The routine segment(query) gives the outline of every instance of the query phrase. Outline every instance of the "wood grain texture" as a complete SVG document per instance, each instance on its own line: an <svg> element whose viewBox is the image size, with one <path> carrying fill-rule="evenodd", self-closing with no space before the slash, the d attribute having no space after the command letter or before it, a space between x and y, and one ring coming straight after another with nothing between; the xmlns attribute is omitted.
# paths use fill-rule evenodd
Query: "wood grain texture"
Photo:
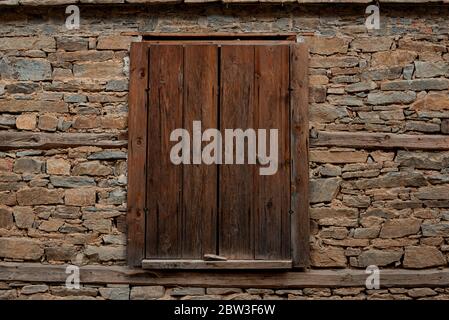
<svg viewBox="0 0 449 320"><path fill-rule="evenodd" d="M92 133L55 133L33 132L8 132L0 132L0 150L25 149L44 149L61 148L85 146L94 146L106 148L117 148L126 147L128 143L126 137L122 137L118 134L100 133L102 134Z"/></svg>
<svg viewBox="0 0 449 320"><path fill-rule="evenodd" d="M253 182L255 169L255 165L222 164L219 171L219 254L230 259L254 259L254 222L255 210L253 202L254 187ZM254 115L255 111L254 100L254 46L226 46L221 47L221 75L220 84L221 88L220 121L220 128L223 133L227 129L234 129L239 128L243 130L254 127ZM235 164L235 145L236 139L234 139L233 161ZM227 153L223 152L223 162ZM247 159L246 150L245 151L245 159Z"/></svg>
<svg viewBox="0 0 449 320"><path fill-rule="evenodd" d="M276 271L262 272L232 272L204 271L200 272L152 271L122 266L87 265L80 267L80 278L82 284L119 284L142 285L183 286L208 287L270 288L328 287L332 288L345 287L364 287L367 275L364 270L345 269L339 270L311 270L307 272L280 272ZM449 287L449 268L442 269L413 270L395 269L381 269L380 278L380 288L394 287L407 288L430 287ZM67 265L46 265L38 263L24 263L0 262L0 281L19 282L33 282L65 283L67 276L66 272Z"/></svg>
<svg viewBox="0 0 449 320"><path fill-rule="evenodd" d="M145 192L146 186L145 178L147 170L146 165L146 157L147 137L146 133L147 123L147 96L148 74L148 48L146 44L142 43L132 43L130 61L129 114L129 133L128 170L127 217L126 215L127 227L127 254L128 264L132 266L139 266L144 256L145 242L145 215L144 211L146 204L146 196Z"/></svg>
<svg viewBox="0 0 449 320"><path fill-rule="evenodd" d="M174 143L170 141L170 133L177 128L182 128L183 108L183 46L162 45L154 46L150 45L149 56L150 73L149 78L148 144L147 155L148 172L147 177L147 206L148 210L146 228L146 258L173 258L181 256L182 225L182 166L171 163L170 154L171 147Z"/></svg>
<svg viewBox="0 0 449 320"><path fill-rule="evenodd" d="M162 269L168 270L173 269L189 269L193 270L216 269L222 269L245 270L254 269L252 270L260 269L288 269L292 267L292 262L288 260L273 260L238 260L216 261L192 260L143 260L142 265L143 269L149 269L153 270Z"/></svg>
<svg viewBox="0 0 449 320"><path fill-rule="evenodd" d="M216 254L217 195L217 165L213 164L209 165L203 164L200 159L196 159L196 163L182 166L183 177L182 227L183 233L181 242L182 250L182 258L201 258L206 254ZM184 48L184 92L183 127L193 135L193 121L201 121L202 131L217 127L217 114L218 108L217 104L218 68L218 48L214 46L186 46ZM193 146L191 146L191 160L193 160ZM198 146L203 147L208 143L204 142ZM201 149L198 154L201 156Z"/></svg>
<svg viewBox="0 0 449 320"><path fill-rule="evenodd" d="M441 135L417 135L399 134L381 133L359 132L329 132L319 131L314 135L310 137L310 146L315 147L326 146L330 147L334 146L360 148L367 149L393 149L397 148L401 149L422 150L449 150L449 136Z"/></svg>
<svg viewBox="0 0 449 320"><path fill-rule="evenodd" d="M290 95L291 115L291 151L292 155L291 192L291 206L292 210L291 221L292 258L294 267L308 267L310 263L309 226L310 222L309 215L309 182L308 141L309 135L308 112L308 51L305 44L294 44L290 46Z"/></svg>
<svg viewBox="0 0 449 320"><path fill-rule="evenodd" d="M254 207L255 217L254 221L255 229L254 235L255 239L255 259L284 259L290 257L290 164L289 99L289 46L261 46L257 45L255 49L255 102L254 112L256 129L266 130L267 137L266 150L269 155L270 145L275 142L270 140L270 129L278 129L278 143L277 172L271 175L260 175L260 168L268 166L258 163L253 177Z"/></svg>

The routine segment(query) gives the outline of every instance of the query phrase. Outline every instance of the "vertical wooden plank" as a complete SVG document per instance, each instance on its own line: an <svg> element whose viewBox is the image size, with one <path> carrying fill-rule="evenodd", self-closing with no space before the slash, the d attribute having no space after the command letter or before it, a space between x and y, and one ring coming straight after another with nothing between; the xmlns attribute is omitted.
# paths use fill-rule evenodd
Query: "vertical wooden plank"
<svg viewBox="0 0 449 320"><path fill-rule="evenodd" d="M182 258L191 258L202 259L205 254L216 254L217 181L217 165L213 164L209 165L191 163L193 164L183 166L183 221ZM201 132L210 128L217 128L217 116L218 54L217 46L195 45L186 45L184 49L184 112L183 127L193 135L193 121L201 121ZM191 146L191 159L193 159L193 146ZM203 142L203 146L209 142Z"/></svg>
<svg viewBox="0 0 449 320"><path fill-rule="evenodd" d="M305 44L292 44L290 47L290 84L291 94L290 98L291 112L291 140L292 164L291 205L293 213L291 217L292 229L292 258L294 267L309 267L310 248L309 243L309 199L308 195L309 173L308 150L309 138L308 115L308 50Z"/></svg>
<svg viewBox="0 0 449 320"><path fill-rule="evenodd" d="M222 164L219 169L219 254L232 259L254 259L254 230L253 183L254 166L231 164L233 165ZM221 49L221 78L220 83L221 87L220 110L220 128L223 135L226 128L233 129L240 128L244 130L254 127L254 46L236 46L224 45Z"/></svg>
<svg viewBox="0 0 449 320"><path fill-rule="evenodd" d="M173 164L170 159L170 151L175 142L170 142L170 134L174 129L182 128L183 106L183 47L176 45L158 45L150 46L149 59L150 72L149 83L148 141L147 205L148 209L147 220L147 245L146 254L147 258L179 258L181 254L182 208L182 166Z"/></svg>
<svg viewBox="0 0 449 320"><path fill-rule="evenodd" d="M285 45L273 45L271 46L255 46L255 79L256 101L255 105L257 118L256 123L257 128L266 130L267 139L266 150L268 155L270 151L270 144L275 142L270 140L270 129L278 129L278 143L277 172L272 175L260 175L259 169L262 165L258 164L254 177L255 195L255 259L271 259L290 258L290 166L290 162L289 99L289 47Z"/></svg>
<svg viewBox="0 0 449 320"><path fill-rule="evenodd" d="M128 179L127 202L127 258L129 266L140 266L141 262L144 257L145 239L145 216L144 211L146 193L145 195L146 183L145 179L146 169L146 155L147 137L146 133L147 121L147 98L148 70L148 46L144 43L132 43L130 54L130 76L129 99L129 113L128 128L129 132L128 153Z"/></svg>

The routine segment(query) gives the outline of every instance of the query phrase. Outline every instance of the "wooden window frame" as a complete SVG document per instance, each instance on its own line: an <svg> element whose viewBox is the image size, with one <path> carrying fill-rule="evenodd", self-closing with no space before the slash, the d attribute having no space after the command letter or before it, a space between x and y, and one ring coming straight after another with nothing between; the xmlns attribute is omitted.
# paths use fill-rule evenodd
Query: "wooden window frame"
<svg viewBox="0 0 449 320"><path fill-rule="evenodd" d="M144 36L144 42L132 42L130 54L129 118L128 123L128 158L127 239L127 257L128 265L133 267L154 268L150 260L145 260L145 218L146 204L147 142L148 96L147 86L148 80L148 49L151 44L174 42L178 44L186 43L205 44L263 44L267 43L290 44L290 117L291 155L292 159L291 174L291 262L281 261L235 261L231 263L227 261L178 260L166 261L165 269L271 269L308 268L310 264L309 225L309 170L308 153L309 141L308 118L308 50L306 44L293 42L293 34L236 34L194 35L150 34Z"/></svg>

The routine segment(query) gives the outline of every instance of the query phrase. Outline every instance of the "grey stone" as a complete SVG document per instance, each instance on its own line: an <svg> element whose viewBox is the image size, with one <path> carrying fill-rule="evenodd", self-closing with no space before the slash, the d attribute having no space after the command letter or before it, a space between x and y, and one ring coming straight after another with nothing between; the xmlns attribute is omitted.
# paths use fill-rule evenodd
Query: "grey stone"
<svg viewBox="0 0 449 320"><path fill-rule="evenodd" d="M402 103L406 104L415 101L416 97L416 93L412 91L405 91L401 92L377 92L369 93L368 96L367 103L373 105L384 105L389 104Z"/></svg>
<svg viewBox="0 0 449 320"><path fill-rule="evenodd" d="M414 67L414 65L412 64L408 65L406 65L403 70L403 73L404 79L409 80L411 80L413 75Z"/></svg>
<svg viewBox="0 0 449 320"><path fill-rule="evenodd" d="M421 228L423 236L428 237L435 237L440 236L447 237L449 234L449 222L437 222L439 223L424 222L421 226Z"/></svg>
<svg viewBox="0 0 449 320"><path fill-rule="evenodd" d="M191 287L177 287L173 288L170 294L173 296L177 296L194 295L204 295L205 293L205 288Z"/></svg>
<svg viewBox="0 0 449 320"><path fill-rule="evenodd" d="M37 293L44 293L48 291L49 289L50 288L46 285L26 285L28 286L24 286L21 291L21 294L29 295Z"/></svg>
<svg viewBox="0 0 449 320"><path fill-rule="evenodd" d="M430 133L435 132L439 132L440 130L440 126L439 124L431 123L420 121L407 121L406 124L405 129L408 131L428 132Z"/></svg>
<svg viewBox="0 0 449 320"><path fill-rule="evenodd" d="M361 75L362 80L390 80L397 79L401 76L403 68L399 66L393 66L393 67L381 69L372 69L362 72Z"/></svg>
<svg viewBox="0 0 449 320"><path fill-rule="evenodd" d="M94 178L85 176L51 176L50 179L51 184L56 187L70 188L74 188L88 186L95 186L96 184Z"/></svg>
<svg viewBox="0 0 449 320"><path fill-rule="evenodd" d="M400 163L401 166L410 167L419 169L423 169L440 170L444 168L449 166L449 152L426 152L412 151L398 150L397 155L395 161Z"/></svg>
<svg viewBox="0 0 449 320"><path fill-rule="evenodd" d="M87 102L87 96L83 94L68 94L64 95L64 101L70 103L80 103Z"/></svg>
<svg viewBox="0 0 449 320"><path fill-rule="evenodd" d="M136 286L131 289L130 295L130 299L133 300L152 300L160 298L165 295L165 288L162 286Z"/></svg>
<svg viewBox="0 0 449 320"><path fill-rule="evenodd" d="M403 250L385 250L369 249L371 250L364 251L359 255L358 260L358 266L364 268L371 265L382 266L386 266L399 261L403 255Z"/></svg>
<svg viewBox="0 0 449 320"><path fill-rule="evenodd" d="M125 159L127 158L127 154L125 152L119 151L103 151L99 152L93 153L87 157L90 160L110 160Z"/></svg>
<svg viewBox="0 0 449 320"><path fill-rule="evenodd" d="M113 91L118 92L127 91L128 89L128 80L126 79L121 79L119 80L111 80L107 82L106 87L106 91Z"/></svg>
<svg viewBox="0 0 449 320"><path fill-rule="evenodd" d="M16 61L14 65L14 69L17 74L17 78L20 80L30 80L34 81L47 80L51 79L52 76L51 71L51 65L49 61L45 59L21 59Z"/></svg>
<svg viewBox="0 0 449 320"><path fill-rule="evenodd" d="M382 83L381 88L383 90L394 90L398 91L409 90L417 91L430 90L447 90L449 87L449 79L443 79L440 78L436 79L427 79L405 80L400 80Z"/></svg>
<svg viewBox="0 0 449 320"><path fill-rule="evenodd" d="M42 172L43 166L43 162L34 159L28 158L20 158L15 161L14 166L14 172L21 173L38 173Z"/></svg>
<svg viewBox="0 0 449 320"><path fill-rule="evenodd" d="M377 86L375 82L373 81L368 81L366 82L361 82L352 84L345 87L345 91L351 93L361 92L365 91L369 91L377 88Z"/></svg>
<svg viewBox="0 0 449 320"><path fill-rule="evenodd" d="M449 63L440 61L436 62L418 61L414 62L416 70L415 75L418 78L429 78L441 76L449 76Z"/></svg>
<svg viewBox="0 0 449 320"><path fill-rule="evenodd" d="M39 84L30 82L19 82L15 83L9 84L5 86L7 92L13 94L18 93L29 94L34 92L40 87Z"/></svg>
<svg viewBox="0 0 449 320"><path fill-rule="evenodd" d="M99 291L102 297L109 300L129 300L130 298L130 291L129 287L114 287L112 288L100 288Z"/></svg>
<svg viewBox="0 0 449 320"><path fill-rule="evenodd" d="M415 193L416 197L421 200L449 200L449 187L448 185L444 185L442 186L433 186L423 187L418 189L418 192Z"/></svg>
<svg viewBox="0 0 449 320"><path fill-rule="evenodd" d="M329 178L327 179L311 179L309 184L310 196L310 203L329 202L336 196L340 188L341 178Z"/></svg>
<svg viewBox="0 0 449 320"><path fill-rule="evenodd" d="M422 173L416 172L390 172L386 174L377 178L365 179L361 179L355 182L355 187L359 189L385 188L402 187L400 186L409 187L418 187L427 185L427 182L425 178Z"/></svg>

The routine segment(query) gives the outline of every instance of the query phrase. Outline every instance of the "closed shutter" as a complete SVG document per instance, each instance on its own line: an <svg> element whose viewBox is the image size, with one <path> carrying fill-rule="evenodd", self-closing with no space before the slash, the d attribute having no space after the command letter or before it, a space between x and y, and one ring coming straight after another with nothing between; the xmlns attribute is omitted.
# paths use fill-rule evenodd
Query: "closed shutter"
<svg viewBox="0 0 449 320"><path fill-rule="evenodd" d="M291 223L298 223L299 210L308 206L291 203L291 198L295 199L296 185L304 184L302 180L298 183L296 170L292 166L299 167L291 147L298 149L291 125L292 109L290 92L296 91L292 86L291 71L296 45L270 43L262 44L147 44L140 48L148 62L146 69L147 73L141 83L146 83L146 135L143 139L146 147L146 160L141 174L145 176L144 197L145 214L138 221L144 224L144 248L135 250L143 250L143 267L148 268L288 268L294 265L305 266L307 262L303 252L303 261L297 261L297 239L303 242L308 229L302 225L299 229ZM278 129L277 170L273 175L260 175L260 169L265 166L261 154L257 155L256 164L248 164L248 140L245 141L245 164L235 164L235 151L233 164L204 164L199 158L194 161L192 150L190 156L191 164L173 164L170 159L170 150L176 142L170 141L170 135L173 130L180 128L186 129L193 140L192 121L201 121L202 131L211 128L219 129L223 137L221 158L225 160L224 148L225 129L254 129L257 134L259 129L266 130L266 151L270 153L270 129ZM135 216L136 209L128 204L128 215ZM139 134L130 128L130 140ZM130 105L135 89L130 88ZM136 168L130 168L130 177ZM134 194L133 187L130 183L130 192ZM216 255L215 260L210 261L212 255ZM138 229L134 220L131 225ZM130 153L129 167L133 157ZM209 143L203 141L201 147ZM296 234L302 228L301 235ZM196 147L191 144L190 150Z"/></svg>

